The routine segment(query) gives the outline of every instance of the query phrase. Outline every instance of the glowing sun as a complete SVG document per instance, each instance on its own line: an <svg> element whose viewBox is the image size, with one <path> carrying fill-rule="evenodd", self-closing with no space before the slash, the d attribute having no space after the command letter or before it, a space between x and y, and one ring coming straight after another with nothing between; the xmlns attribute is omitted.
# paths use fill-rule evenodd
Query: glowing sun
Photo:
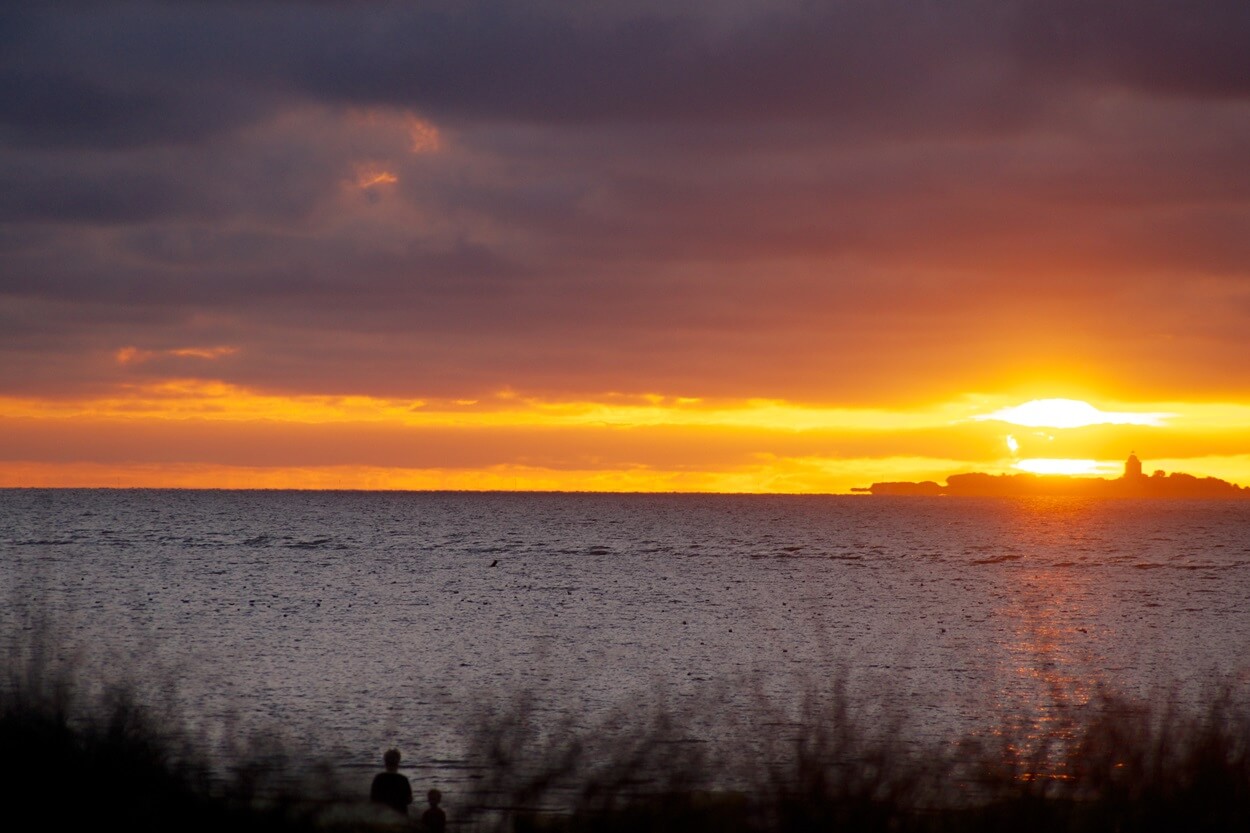
<svg viewBox="0 0 1250 833"><path fill-rule="evenodd" d="M1082 400L1053 398L1032 400L1017 406L1000 409L989 414L979 415L973 418L980 421L995 420L1026 427L1051 428L1063 429L1105 424L1124 425L1144 425L1157 426L1173 414L1152 412L1146 413L1104 411Z"/></svg>

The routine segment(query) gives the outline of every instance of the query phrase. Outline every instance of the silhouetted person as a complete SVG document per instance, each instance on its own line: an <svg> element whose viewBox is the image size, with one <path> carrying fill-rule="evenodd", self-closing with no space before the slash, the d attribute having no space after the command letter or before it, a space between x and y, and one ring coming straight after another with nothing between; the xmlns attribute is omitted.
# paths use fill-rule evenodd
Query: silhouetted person
<svg viewBox="0 0 1250 833"><path fill-rule="evenodd" d="M430 806L423 814L421 818L422 825L426 833L444 833L446 825L446 815L439 805L441 801L441 792L437 789L431 789L427 794L427 799Z"/></svg>
<svg viewBox="0 0 1250 833"><path fill-rule="evenodd" d="M397 749L392 748L386 751L383 758L385 771L376 775L371 785L370 798L372 802L386 805L406 817L408 807L414 800L409 780L398 772L401 756Z"/></svg>

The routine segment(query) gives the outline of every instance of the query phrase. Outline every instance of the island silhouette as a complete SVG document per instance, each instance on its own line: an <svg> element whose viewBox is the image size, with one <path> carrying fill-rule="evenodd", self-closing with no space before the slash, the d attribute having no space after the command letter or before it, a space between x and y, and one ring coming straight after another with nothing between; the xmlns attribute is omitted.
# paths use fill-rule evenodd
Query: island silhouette
<svg viewBox="0 0 1250 833"><path fill-rule="evenodd" d="M853 492L877 495L929 496L1060 496L1105 497L1196 498L1208 499L1250 498L1250 489L1213 477L1202 477L1180 472L1167 473L1159 469L1149 476L1143 473L1142 463L1134 452L1126 459L1123 476L1113 479L1025 473L995 475L979 472L954 474L947 477L945 486L934 481L908 482L877 482L868 487L852 488Z"/></svg>

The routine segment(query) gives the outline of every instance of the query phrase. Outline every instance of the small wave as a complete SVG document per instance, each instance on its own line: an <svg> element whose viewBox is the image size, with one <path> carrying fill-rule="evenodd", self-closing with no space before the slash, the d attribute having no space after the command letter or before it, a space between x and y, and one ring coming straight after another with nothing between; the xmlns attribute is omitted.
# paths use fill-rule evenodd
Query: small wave
<svg viewBox="0 0 1250 833"><path fill-rule="evenodd" d="M14 542L18 546L59 546L70 545L76 542L71 539L27 539Z"/></svg>
<svg viewBox="0 0 1250 833"><path fill-rule="evenodd" d="M215 548L223 546L223 542L211 538L180 535L162 535L155 538L155 543L162 545L177 545L188 548Z"/></svg>
<svg viewBox="0 0 1250 833"><path fill-rule="evenodd" d="M1018 555L1002 555L989 558L970 561L971 565L989 565L1018 560L1022 557Z"/></svg>
<svg viewBox="0 0 1250 833"><path fill-rule="evenodd" d="M313 538L315 539L297 541L282 545L287 548L304 549L337 548L342 548L340 545L332 545L333 538L328 537Z"/></svg>
<svg viewBox="0 0 1250 833"><path fill-rule="evenodd" d="M259 547L268 546L271 540L269 536L261 534L247 539L242 542L243 546Z"/></svg>

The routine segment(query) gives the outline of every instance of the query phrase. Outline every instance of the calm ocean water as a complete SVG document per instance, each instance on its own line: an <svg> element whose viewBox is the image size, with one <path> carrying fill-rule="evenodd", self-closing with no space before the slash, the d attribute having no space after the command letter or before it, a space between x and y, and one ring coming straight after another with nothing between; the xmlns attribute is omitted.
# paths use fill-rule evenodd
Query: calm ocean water
<svg viewBox="0 0 1250 833"><path fill-rule="evenodd" d="M465 754L465 727L484 705L532 690L547 717L592 727L643 701L717 721L757 722L791 714L805 689L842 679L865 709L905 712L907 731L923 742L984 730L1006 717L1044 720L1056 703L1081 703L1103 685L1127 694L1198 694L1212 679L1246 679L1250 644L1250 502L635 495L63 490L0 490L0 569L3 639L14 640L40 615L50 620L85 677L175 681L181 709L201 720L281 727L297 745L349 767L374 768L380 749L399 744L409 768L452 787Z"/></svg>

